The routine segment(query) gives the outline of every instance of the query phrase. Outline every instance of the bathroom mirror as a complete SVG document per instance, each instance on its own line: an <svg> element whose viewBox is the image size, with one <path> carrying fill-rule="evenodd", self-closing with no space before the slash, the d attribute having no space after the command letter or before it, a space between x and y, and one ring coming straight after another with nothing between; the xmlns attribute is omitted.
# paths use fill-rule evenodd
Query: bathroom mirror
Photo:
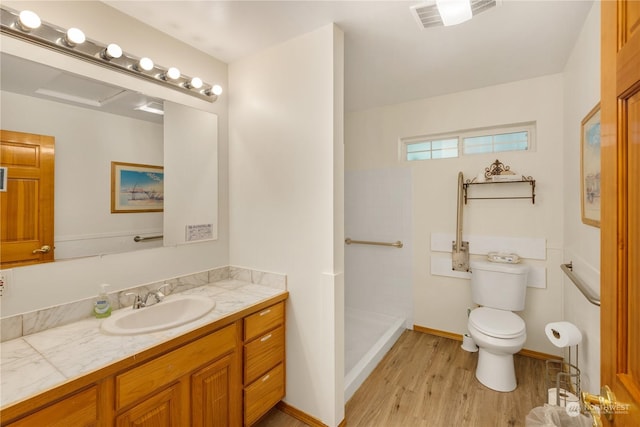
<svg viewBox="0 0 640 427"><path fill-rule="evenodd" d="M40 135L49 135L55 138L54 242L55 248L54 260L58 260L151 248L163 245L164 216L162 212L111 213L112 162L152 166L164 166L164 120L173 120L160 114L164 109L163 100L63 71L2 52L1 63L1 129ZM135 236L152 238L136 242ZM217 135L208 136L215 145ZM212 183L217 189L217 181ZM189 129L191 135L195 129Z"/></svg>

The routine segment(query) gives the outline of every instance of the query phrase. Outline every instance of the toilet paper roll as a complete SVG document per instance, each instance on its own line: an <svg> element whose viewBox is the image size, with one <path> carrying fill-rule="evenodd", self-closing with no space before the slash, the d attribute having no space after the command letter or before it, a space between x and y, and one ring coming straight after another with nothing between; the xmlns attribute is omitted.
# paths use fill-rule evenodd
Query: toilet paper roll
<svg viewBox="0 0 640 427"><path fill-rule="evenodd" d="M568 402L578 402L578 396L562 388L559 389L559 394L557 388L549 388L548 391L548 404L556 406L558 405L564 408ZM559 397L559 400L556 399Z"/></svg>
<svg viewBox="0 0 640 427"><path fill-rule="evenodd" d="M580 343L582 339L582 335L577 326L569 322L564 321L560 322L553 322L546 325L545 332L551 343L560 348L576 345Z"/></svg>

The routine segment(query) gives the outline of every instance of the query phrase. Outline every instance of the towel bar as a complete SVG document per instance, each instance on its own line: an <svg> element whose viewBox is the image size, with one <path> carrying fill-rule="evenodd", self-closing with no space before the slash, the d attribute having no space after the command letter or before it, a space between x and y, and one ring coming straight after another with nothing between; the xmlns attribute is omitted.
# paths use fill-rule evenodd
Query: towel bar
<svg viewBox="0 0 640 427"><path fill-rule="evenodd" d="M157 235L155 236L142 237L140 236L135 236L133 240L136 242L146 241L151 240L155 240L163 238L163 235Z"/></svg>

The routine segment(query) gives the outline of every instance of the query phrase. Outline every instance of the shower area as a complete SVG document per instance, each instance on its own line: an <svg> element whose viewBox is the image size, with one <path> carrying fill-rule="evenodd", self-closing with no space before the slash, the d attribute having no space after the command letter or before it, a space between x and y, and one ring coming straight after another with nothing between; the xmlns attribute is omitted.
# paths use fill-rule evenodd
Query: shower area
<svg viewBox="0 0 640 427"><path fill-rule="evenodd" d="M349 399L369 375L406 328L411 328L413 323L412 282L412 205L411 169L378 169L380 170L345 171L345 237L353 241L345 246L345 400Z"/></svg>

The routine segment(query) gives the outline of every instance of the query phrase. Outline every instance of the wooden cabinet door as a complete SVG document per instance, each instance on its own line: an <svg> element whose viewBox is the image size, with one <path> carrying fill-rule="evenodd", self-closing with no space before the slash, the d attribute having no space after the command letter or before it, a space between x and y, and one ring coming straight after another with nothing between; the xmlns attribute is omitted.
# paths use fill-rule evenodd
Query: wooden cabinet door
<svg viewBox="0 0 640 427"><path fill-rule="evenodd" d="M609 415L602 420L608 425L619 427L640 426L640 176L640 1L601 1L601 35L602 39L601 62L601 146L602 152L601 275L601 385L609 386L619 402L604 409Z"/></svg>
<svg viewBox="0 0 640 427"><path fill-rule="evenodd" d="M7 427L29 427L38 426L65 427L72 426L81 427L98 426L97 387L94 386L86 390L77 393L39 411L8 425Z"/></svg>
<svg viewBox="0 0 640 427"><path fill-rule="evenodd" d="M141 403L117 417L117 427L175 427L181 425L181 411L183 410L180 393L179 392L180 384L175 384L169 388L150 397Z"/></svg>
<svg viewBox="0 0 640 427"><path fill-rule="evenodd" d="M193 374L191 382L192 392L192 427L228 427L241 425L241 394L238 361L237 353L232 353L209 365Z"/></svg>
<svg viewBox="0 0 640 427"><path fill-rule="evenodd" d="M6 187L0 191L0 259L2 268L53 261L54 255L54 137L0 130L0 166L6 168L3 173L7 174Z"/></svg>

